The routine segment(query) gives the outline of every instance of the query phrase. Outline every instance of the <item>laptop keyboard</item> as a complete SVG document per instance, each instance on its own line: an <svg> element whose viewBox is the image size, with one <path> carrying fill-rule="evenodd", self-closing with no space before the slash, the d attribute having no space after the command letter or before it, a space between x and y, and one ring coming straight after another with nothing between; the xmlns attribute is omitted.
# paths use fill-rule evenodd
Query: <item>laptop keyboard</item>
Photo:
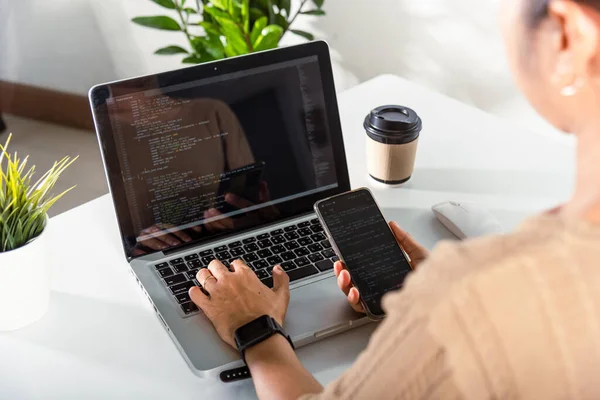
<svg viewBox="0 0 600 400"><path fill-rule="evenodd" d="M156 270L161 279L181 308L184 314L189 315L196 313L198 309L189 297L188 292L191 287L200 285L196 279L197 272L202 268L206 268L212 260L217 259L227 266L237 259L243 259L267 287L273 287L272 268L279 264L287 273L292 282L331 270L337 258L320 225L319 220L315 218L310 221L306 221L252 237L185 256L172 259L155 265Z"/></svg>

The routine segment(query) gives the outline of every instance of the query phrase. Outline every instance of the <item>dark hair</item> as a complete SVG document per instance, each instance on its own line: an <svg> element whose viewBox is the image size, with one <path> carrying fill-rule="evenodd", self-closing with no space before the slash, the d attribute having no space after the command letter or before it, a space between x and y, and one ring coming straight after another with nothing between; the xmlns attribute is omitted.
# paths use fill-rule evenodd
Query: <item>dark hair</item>
<svg viewBox="0 0 600 400"><path fill-rule="evenodd" d="M538 27L542 20L544 20L548 15L548 10L549 0L526 0L525 4L527 8L527 20L530 24L532 28Z"/></svg>
<svg viewBox="0 0 600 400"><path fill-rule="evenodd" d="M548 15L549 4L551 0L525 0L528 8L528 20L532 28L536 28ZM600 11L600 0L572 0L579 3L586 4L599 9Z"/></svg>

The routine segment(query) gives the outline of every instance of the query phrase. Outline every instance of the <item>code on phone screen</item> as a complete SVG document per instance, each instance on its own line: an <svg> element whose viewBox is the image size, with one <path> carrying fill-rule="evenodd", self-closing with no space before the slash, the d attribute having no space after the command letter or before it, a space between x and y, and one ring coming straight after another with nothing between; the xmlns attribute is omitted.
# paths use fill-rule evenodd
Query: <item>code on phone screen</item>
<svg viewBox="0 0 600 400"><path fill-rule="evenodd" d="M411 268L407 260L389 228L381 212L374 201L372 195L366 190L361 190L337 197L319 205L320 212L335 244L352 277L353 281L368 309L375 315L384 315L381 306L381 299L387 292L401 288Z"/></svg>

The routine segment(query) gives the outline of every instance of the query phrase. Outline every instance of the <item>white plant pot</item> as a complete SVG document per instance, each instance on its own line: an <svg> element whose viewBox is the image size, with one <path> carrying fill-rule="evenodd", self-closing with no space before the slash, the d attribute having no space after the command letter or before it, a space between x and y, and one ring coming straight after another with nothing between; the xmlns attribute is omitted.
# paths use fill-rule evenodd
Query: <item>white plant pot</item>
<svg viewBox="0 0 600 400"><path fill-rule="evenodd" d="M0 331L9 331L18 329L37 321L44 316L48 308L50 295L49 276L46 253L46 233L48 229L48 219L45 229L39 236L24 246L8 252L0 252Z"/></svg>

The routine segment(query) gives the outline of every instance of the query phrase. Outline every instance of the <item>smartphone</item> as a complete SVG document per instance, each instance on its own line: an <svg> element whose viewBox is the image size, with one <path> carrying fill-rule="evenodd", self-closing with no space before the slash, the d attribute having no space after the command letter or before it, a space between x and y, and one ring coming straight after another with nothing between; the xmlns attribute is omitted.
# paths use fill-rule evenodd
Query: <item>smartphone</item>
<svg viewBox="0 0 600 400"><path fill-rule="evenodd" d="M354 286L359 290L361 297L361 302L369 318L376 320L380 320L386 317L381 305L382 298L387 292L400 289L411 270L410 262L403 250L397 242L390 228L378 206L371 192L366 187L316 202L314 208L334 250L349 272Z"/></svg>

